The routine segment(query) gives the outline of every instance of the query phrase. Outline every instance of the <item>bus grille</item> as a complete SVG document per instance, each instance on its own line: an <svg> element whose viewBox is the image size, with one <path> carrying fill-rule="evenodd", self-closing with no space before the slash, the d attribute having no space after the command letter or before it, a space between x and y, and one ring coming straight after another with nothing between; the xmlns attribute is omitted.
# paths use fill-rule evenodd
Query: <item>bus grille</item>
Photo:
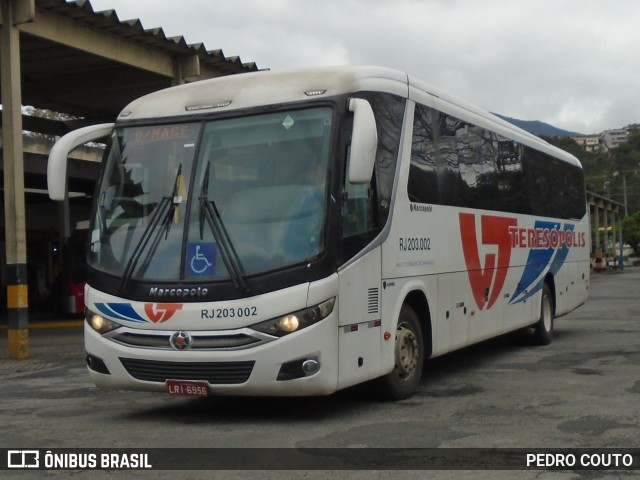
<svg viewBox="0 0 640 480"><path fill-rule="evenodd" d="M222 335L204 335L192 334L192 341L189 347L190 350L206 350L235 349L244 348L257 343L261 343L261 339L244 334ZM146 348L171 350L170 339L170 334L146 334L127 332L115 334L111 338L112 340L125 345Z"/></svg>
<svg viewBox="0 0 640 480"><path fill-rule="evenodd" d="M145 360L126 358L119 358L129 374L139 380L154 382L164 382L168 379L183 380L205 380L212 384L238 384L245 383L250 376L256 361L226 362L176 362Z"/></svg>

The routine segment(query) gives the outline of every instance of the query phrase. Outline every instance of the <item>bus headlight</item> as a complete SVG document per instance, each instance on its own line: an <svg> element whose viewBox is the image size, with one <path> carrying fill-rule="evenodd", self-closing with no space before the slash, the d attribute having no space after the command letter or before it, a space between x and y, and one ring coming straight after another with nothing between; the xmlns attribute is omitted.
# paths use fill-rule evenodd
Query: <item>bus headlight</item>
<svg viewBox="0 0 640 480"><path fill-rule="evenodd" d="M263 333L276 336L281 337L300 330L316 323L330 315L335 304L335 297L334 297L322 303L296 312L262 322L250 327Z"/></svg>
<svg viewBox="0 0 640 480"><path fill-rule="evenodd" d="M99 314L97 314L89 310L86 310L85 315L87 323L97 332L100 334L104 334L108 332L123 326Z"/></svg>

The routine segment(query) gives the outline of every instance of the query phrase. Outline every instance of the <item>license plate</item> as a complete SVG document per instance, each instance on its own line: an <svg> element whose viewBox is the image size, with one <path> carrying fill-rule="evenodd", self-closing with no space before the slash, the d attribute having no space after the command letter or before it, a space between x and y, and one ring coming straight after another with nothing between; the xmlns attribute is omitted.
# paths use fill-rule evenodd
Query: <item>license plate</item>
<svg viewBox="0 0 640 480"><path fill-rule="evenodd" d="M206 382L198 381L167 380L166 380L167 391L170 395L181 396L190 396L207 397L209 394L208 385Z"/></svg>

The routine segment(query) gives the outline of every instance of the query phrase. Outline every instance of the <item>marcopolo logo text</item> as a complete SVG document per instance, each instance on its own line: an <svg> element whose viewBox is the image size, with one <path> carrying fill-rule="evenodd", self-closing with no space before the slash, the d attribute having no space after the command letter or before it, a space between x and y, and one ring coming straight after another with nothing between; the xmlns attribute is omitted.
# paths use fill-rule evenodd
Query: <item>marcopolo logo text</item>
<svg viewBox="0 0 640 480"><path fill-rule="evenodd" d="M176 298L199 297L206 296L208 293L208 288L204 287L190 288L167 288L151 287L148 294L152 297L171 298Z"/></svg>

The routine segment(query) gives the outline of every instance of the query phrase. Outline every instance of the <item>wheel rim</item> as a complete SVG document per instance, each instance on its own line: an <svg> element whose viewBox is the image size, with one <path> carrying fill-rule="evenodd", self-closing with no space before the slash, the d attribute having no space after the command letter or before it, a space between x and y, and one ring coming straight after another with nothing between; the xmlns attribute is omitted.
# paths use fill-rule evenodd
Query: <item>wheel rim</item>
<svg viewBox="0 0 640 480"><path fill-rule="evenodd" d="M400 380L405 380L411 376L416 370L420 356L419 343L415 332L405 323L398 325L396 333L395 364L396 372Z"/></svg>
<svg viewBox="0 0 640 480"><path fill-rule="evenodd" d="M544 327L547 332L551 331L552 325L552 315L551 300L548 295L544 295L542 301L542 318Z"/></svg>

